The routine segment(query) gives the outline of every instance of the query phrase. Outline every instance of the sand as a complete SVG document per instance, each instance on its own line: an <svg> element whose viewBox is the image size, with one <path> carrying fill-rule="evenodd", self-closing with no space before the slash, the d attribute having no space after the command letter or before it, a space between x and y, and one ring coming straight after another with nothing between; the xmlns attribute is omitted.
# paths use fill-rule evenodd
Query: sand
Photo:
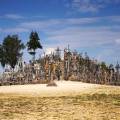
<svg viewBox="0 0 120 120"><path fill-rule="evenodd" d="M120 94L120 86L101 85L85 83L80 82L64 81L55 81L58 86L56 87L49 87L45 84L18 85L6 86L0 86L0 120L109 120L120 120L120 100L119 102Z"/></svg>
<svg viewBox="0 0 120 120"><path fill-rule="evenodd" d="M55 81L55 82L57 85L57 87L51 86L53 87L47 87L47 85L45 84L34 84L22 85L18 85L4 86L0 86L0 93L1 93L8 94L6 93L15 94L27 94L32 95L47 96L61 96L73 94L75 95L81 92L90 90L91 89L95 89L93 88L99 87L99 85L86 83L76 82L70 81L66 81L60 80L62 81Z"/></svg>

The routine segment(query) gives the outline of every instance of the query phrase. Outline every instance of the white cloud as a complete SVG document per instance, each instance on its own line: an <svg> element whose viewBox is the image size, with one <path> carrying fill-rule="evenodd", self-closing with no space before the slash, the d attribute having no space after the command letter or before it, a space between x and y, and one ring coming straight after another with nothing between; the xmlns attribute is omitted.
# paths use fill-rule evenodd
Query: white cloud
<svg viewBox="0 0 120 120"><path fill-rule="evenodd" d="M116 38L120 37L120 36L119 32L114 32L112 31L108 28L103 27L102 29L102 27L98 28L94 27L85 27L87 28L81 27L71 27L64 29L60 30L50 31L46 32L46 33L50 42L51 40L52 42L57 43L62 46L62 45L65 46L69 44L72 45L70 46L74 48L85 47L91 47L99 45L110 44L108 43L113 43Z"/></svg>
<svg viewBox="0 0 120 120"><path fill-rule="evenodd" d="M8 28L1 30L1 32L6 33L16 33L29 32L29 30L25 28Z"/></svg>
<svg viewBox="0 0 120 120"><path fill-rule="evenodd" d="M110 16L106 17L101 17L83 18L74 18L58 19L40 20L39 21L25 22L21 23L15 28L11 28L3 29L2 32L12 33L21 32L28 32L32 30L36 30L40 32L40 31L44 32L46 41L49 41L47 42L48 46L45 48L52 47L50 48L54 48L57 46L62 46L62 48L68 45L69 43L72 48L87 47L89 47L100 46L100 45L116 43L115 39L116 41L119 37L120 38L119 30L118 30L120 27L116 24L111 26L111 24L106 26L103 23L103 26L99 26L99 22L101 23L102 21L111 19L114 20L118 19L120 16ZM97 23L97 26L93 24ZM92 23L92 27L91 25ZM114 27L114 31L113 29Z"/></svg>
<svg viewBox="0 0 120 120"><path fill-rule="evenodd" d="M31 20L35 19L48 18L46 16L40 15L26 16L20 15L18 12L17 14L11 13L6 13L8 14L0 15L0 19L4 19L15 20L22 20L20 19L25 20Z"/></svg>
<svg viewBox="0 0 120 120"><path fill-rule="evenodd" d="M92 13L97 12L101 9L105 8L107 5L112 4L120 4L120 0L73 0L69 3L71 4L69 5L71 8L80 12L94 12Z"/></svg>
<svg viewBox="0 0 120 120"><path fill-rule="evenodd" d="M109 21L110 19L116 21L114 20L118 20L120 16L110 16L106 17L101 17L83 18L75 18L57 19L53 19L36 21L28 22L24 22L19 25L19 27L31 30L35 30L42 31L45 33L47 42L48 41L52 43L46 43L51 47L60 46L66 47L69 43L73 48L86 47L90 46L88 47L96 46L100 45L109 44L115 43L115 39L120 38L119 30L120 26L116 25L118 24L107 26L104 25L104 23L102 27L100 24L100 27L98 23L102 21L107 20ZM98 26L94 26L95 22L96 24L97 22ZM90 23L91 24L93 25L91 27ZM90 25L90 26L86 26L86 25Z"/></svg>
<svg viewBox="0 0 120 120"><path fill-rule="evenodd" d="M104 6L101 4L96 4L96 2L94 2L91 0L72 0L71 6L73 6L71 7L79 11L84 12L96 12L101 8Z"/></svg>
<svg viewBox="0 0 120 120"><path fill-rule="evenodd" d="M93 24L93 27L96 22L99 28L99 23L103 22L104 21L109 21L107 22L111 24L112 21L112 24L118 24L116 23L120 22L120 16L109 16L105 17L94 17L78 18L72 18L56 19L40 20L37 21L23 22L17 27L19 27L31 29L43 30L47 30L49 27L50 29L55 28L60 29L62 27L66 27L82 25L88 25ZM113 27L112 25L111 28ZM103 24L104 26L104 23Z"/></svg>
<svg viewBox="0 0 120 120"><path fill-rule="evenodd" d="M44 52L45 52L46 55L48 55L54 52L55 52L55 48L48 48L50 47L46 48Z"/></svg>
<svg viewBox="0 0 120 120"><path fill-rule="evenodd" d="M16 14L7 14L1 17L4 17L2 18L13 19L23 19L24 17L20 15Z"/></svg>
<svg viewBox="0 0 120 120"><path fill-rule="evenodd" d="M24 22L20 24L20 27L24 27L32 29L40 29L45 28L59 26L57 27L68 25L80 25L94 23L97 21L99 21L99 18L98 17L95 17L91 18L73 18L59 19L55 19L43 20L28 22Z"/></svg>
<svg viewBox="0 0 120 120"><path fill-rule="evenodd" d="M98 11L100 7L96 6L97 5L92 4L89 2L87 2L83 0L84 1L80 0L74 0L68 5L67 5L69 9L68 15L70 15L77 12L82 12L83 13L90 12L95 13L93 12L98 12Z"/></svg>
<svg viewBox="0 0 120 120"><path fill-rule="evenodd" d="M120 38L118 39L117 39L114 41L118 44L120 44Z"/></svg>

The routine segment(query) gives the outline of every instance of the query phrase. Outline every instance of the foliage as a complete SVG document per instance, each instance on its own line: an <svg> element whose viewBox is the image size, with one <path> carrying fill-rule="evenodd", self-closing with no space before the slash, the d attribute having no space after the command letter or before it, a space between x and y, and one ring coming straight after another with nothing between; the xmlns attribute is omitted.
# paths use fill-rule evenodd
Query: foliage
<svg viewBox="0 0 120 120"><path fill-rule="evenodd" d="M21 39L20 41L17 35L11 35L13 36L8 35L4 40L2 45L1 46L1 51L0 49L1 53L1 61L0 61L3 66L5 66L5 64L9 64L14 70L14 68L18 61L19 57L23 56L22 55L22 54L21 50L24 49L24 45L25 44L21 43Z"/></svg>
<svg viewBox="0 0 120 120"><path fill-rule="evenodd" d="M0 45L0 62L3 68L4 66L5 68L5 62L6 64L5 60L5 56L3 51L3 47L4 46Z"/></svg>
<svg viewBox="0 0 120 120"><path fill-rule="evenodd" d="M37 32L31 32L29 39L29 42L28 40L27 45L29 53L35 57L36 51L35 53L36 49L40 48L38 49L42 49L43 48L40 42L39 41L40 39Z"/></svg>
<svg viewBox="0 0 120 120"><path fill-rule="evenodd" d="M108 68L105 62L103 62L99 65L101 65L101 69L103 70L107 70Z"/></svg>

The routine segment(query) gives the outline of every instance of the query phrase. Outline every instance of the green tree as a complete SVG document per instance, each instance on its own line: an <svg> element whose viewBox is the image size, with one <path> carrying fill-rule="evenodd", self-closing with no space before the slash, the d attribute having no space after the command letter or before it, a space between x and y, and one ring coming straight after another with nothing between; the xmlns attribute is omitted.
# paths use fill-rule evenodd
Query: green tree
<svg viewBox="0 0 120 120"><path fill-rule="evenodd" d="M108 68L105 62L102 62L100 65L102 69L103 70L107 70Z"/></svg>
<svg viewBox="0 0 120 120"><path fill-rule="evenodd" d="M0 43L0 62L3 68L4 66L5 68L5 62L6 64L5 60L5 56L3 51L3 47Z"/></svg>
<svg viewBox="0 0 120 120"><path fill-rule="evenodd" d="M1 61L1 62L4 67L5 64L9 64L11 67L12 68L14 69L16 64L17 64L17 63L19 59L20 56L21 58L22 54L21 50L24 49L24 45L25 44L21 43L21 39L20 41L17 35L11 35L13 36L8 35L3 41L3 43L1 47L1 50L0 50L2 54Z"/></svg>
<svg viewBox="0 0 120 120"><path fill-rule="evenodd" d="M37 48L42 49L42 46L39 40L40 40L40 39L37 32L31 32L29 39L29 42L28 40L27 45L29 53L30 54L33 56L33 60L35 60L36 49L39 49Z"/></svg>

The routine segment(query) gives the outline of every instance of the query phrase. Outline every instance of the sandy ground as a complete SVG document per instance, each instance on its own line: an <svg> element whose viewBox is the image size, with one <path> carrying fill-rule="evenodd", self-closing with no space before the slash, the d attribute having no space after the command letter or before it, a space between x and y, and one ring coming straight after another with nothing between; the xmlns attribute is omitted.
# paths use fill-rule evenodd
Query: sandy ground
<svg viewBox="0 0 120 120"><path fill-rule="evenodd" d="M46 84L21 85L4 86L0 86L0 120L120 120L120 86L101 85L85 83L68 81L55 81L57 85L57 87L47 87Z"/></svg>
<svg viewBox="0 0 120 120"><path fill-rule="evenodd" d="M20 85L4 86L0 86L0 93L5 93L16 94L14 93L19 94L26 94L33 95L48 96L55 96L68 95L73 94L75 95L81 92L90 91L88 90L93 89L100 86L101 85L92 84L77 82L67 81L63 81L63 80L61 81L55 81L55 82L57 85L57 87L47 87L47 85L45 84L40 84L24 85Z"/></svg>

